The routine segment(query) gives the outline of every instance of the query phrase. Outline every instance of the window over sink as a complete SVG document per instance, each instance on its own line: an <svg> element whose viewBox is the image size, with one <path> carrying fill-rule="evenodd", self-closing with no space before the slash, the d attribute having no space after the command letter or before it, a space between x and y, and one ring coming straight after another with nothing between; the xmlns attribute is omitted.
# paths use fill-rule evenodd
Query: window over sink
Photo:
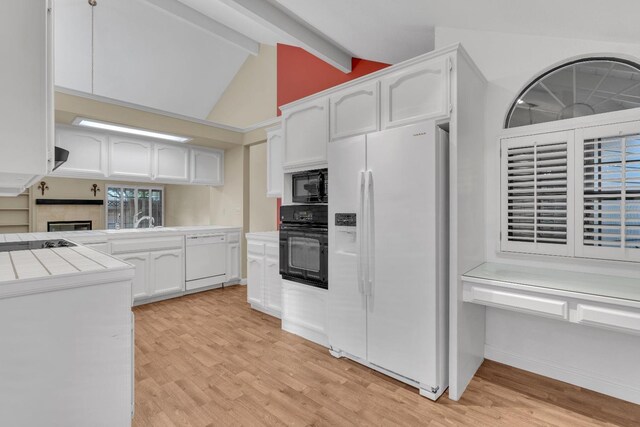
<svg viewBox="0 0 640 427"><path fill-rule="evenodd" d="M160 187L127 186L112 184L107 187L106 220L108 229L147 228L164 225L164 189Z"/></svg>

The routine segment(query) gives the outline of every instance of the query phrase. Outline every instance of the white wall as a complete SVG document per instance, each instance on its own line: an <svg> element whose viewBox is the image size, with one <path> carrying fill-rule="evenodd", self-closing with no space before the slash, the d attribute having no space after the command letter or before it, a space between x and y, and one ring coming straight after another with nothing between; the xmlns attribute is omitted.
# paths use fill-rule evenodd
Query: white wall
<svg viewBox="0 0 640 427"><path fill-rule="evenodd" d="M640 266L629 263L602 262L555 257L524 255L508 255L499 253L499 140L508 108L515 98L529 81L542 72L568 59L585 55L603 55L624 57L640 62L640 44L627 44L465 30L449 28L436 28L436 48L460 42L474 60L489 82L485 112L485 135L479 137L478 142L485 144L487 261L530 265L542 268L559 268L640 278ZM487 308L486 338L487 350L485 356L543 374L628 399L640 399L640 369L631 354L640 354L640 341L637 336L605 332L584 326L568 325L505 311Z"/></svg>

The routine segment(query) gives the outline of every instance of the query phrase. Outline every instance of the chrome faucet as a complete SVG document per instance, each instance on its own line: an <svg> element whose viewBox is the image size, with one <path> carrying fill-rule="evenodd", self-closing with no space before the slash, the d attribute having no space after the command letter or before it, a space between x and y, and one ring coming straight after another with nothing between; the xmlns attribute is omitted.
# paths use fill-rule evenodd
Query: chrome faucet
<svg viewBox="0 0 640 427"><path fill-rule="evenodd" d="M149 222L149 228L153 228L154 226L154 218L151 216L142 216L135 221L134 228L139 228L140 223L146 220L150 221ZM137 215L139 216L142 212Z"/></svg>

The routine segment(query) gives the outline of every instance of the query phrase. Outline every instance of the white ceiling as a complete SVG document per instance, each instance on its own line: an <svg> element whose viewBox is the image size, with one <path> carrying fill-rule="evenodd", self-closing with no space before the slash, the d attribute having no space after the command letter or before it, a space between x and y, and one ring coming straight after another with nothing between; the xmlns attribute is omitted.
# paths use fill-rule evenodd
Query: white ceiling
<svg viewBox="0 0 640 427"><path fill-rule="evenodd" d="M56 0L55 50L56 84L63 87L199 119L205 120L248 56L244 49L183 20L143 0L119 0L99 1L93 12L93 37L91 29L91 8L85 0Z"/></svg>
<svg viewBox="0 0 640 427"><path fill-rule="evenodd" d="M284 0L264 0L279 5L357 57L391 63L396 63L433 49L435 27L439 26L500 32L637 43L640 39L640 26L636 23L640 12L640 2L633 0L619 0L612 2L597 0L519 0ZM282 40L265 28L245 17L224 3L232 0L179 0L184 3L239 31L260 42L270 44L281 43L296 44L291 40Z"/></svg>
<svg viewBox="0 0 640 427"><path fill-rule="evenodd" d="M95 94L201 119L207 116L237 72L248 55L247 51L230 41L153 5L161 0L112 0L99 2L94 11L96 33L93 42L96 51L92 59L88 6L86 0L56 0L56 21L64 24L56 26L56 82L62 86L88 92L93 84ZM272 4L355 57L390 63L397 63L433 49L435 28L439 26L478 30L637 43L640 39L640 26L636 22L640 12L640 3L636 0L618 0L614 3L600 0L447 0L259 0ZM304 46L293 38L236 7L239 0L175 0L260 43L272 45L279 43ZM89 71L95 65L92 85Z"/></svg>

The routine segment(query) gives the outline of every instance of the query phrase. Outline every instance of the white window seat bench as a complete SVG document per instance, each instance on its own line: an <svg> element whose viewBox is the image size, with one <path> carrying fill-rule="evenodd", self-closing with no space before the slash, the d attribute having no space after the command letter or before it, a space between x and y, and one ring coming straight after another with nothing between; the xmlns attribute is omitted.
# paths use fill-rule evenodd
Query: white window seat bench
<svg viewBox="0 0 640 427"><path fill-rule="evenodd" d="M485 263L462 275L464 302L478 304L585 325L608 329L631 334L640 335L640 277L634 278L528 267L496 263Z"/></svg>

